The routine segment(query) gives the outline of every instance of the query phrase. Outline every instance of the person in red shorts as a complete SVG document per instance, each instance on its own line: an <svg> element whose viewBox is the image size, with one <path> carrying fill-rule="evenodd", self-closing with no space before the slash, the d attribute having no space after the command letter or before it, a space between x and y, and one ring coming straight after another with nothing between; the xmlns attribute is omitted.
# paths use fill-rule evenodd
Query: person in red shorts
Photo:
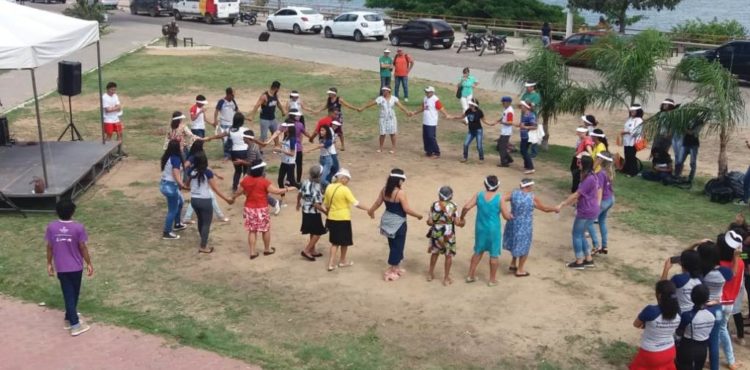
<svg viewBox="0 0 750 370"><path fill-rule="evenodd" d="M109 82L106 86L106 93L102 95L103 115L103 120L104 128L107 140L111 140L114 133L117 133L118 143L122 144L122 124L121 120L122 112L122 107L117 94L117 84L114 82Z"/></svg>

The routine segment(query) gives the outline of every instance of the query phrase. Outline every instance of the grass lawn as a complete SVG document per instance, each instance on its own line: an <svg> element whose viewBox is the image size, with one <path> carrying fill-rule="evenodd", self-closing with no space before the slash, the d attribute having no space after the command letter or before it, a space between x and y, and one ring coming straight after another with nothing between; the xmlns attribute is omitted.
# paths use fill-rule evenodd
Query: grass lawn
<svg viewBox="0 0 750 370"><path fill-rule="evenodd" d="M414 359L408 351L408 344L398 346L386 342L376 324L364 330L313 330L323 325L296 319L305 313L295 297L265 281L262 271L239 277L219 269L206 269L197 258L185 264L175 256L189 247L174 244L164 247L152 232L162 217L148 218L143 215L163 214L162 202L145 201L128 194L128 189L157 187L154 179L135 178L121 191L94 187L80 199L76 218L86 224L90 235L97 235L91 244L98 277L86 281L79 310L101 321L125 326L171 338L182 344L203 348L273 369L301 368L314 369L384 369L404 366L402 361L417 361L422 368L439 369L474 368L473 364L455 362L450 354L437 354L433 357ZM374 97L373 86L378 86L375 74L349 71L334 74L321 65L302 70L299 64L280 61L272 65L263 59L232 52L222 52L222 56L155 56L139 51L105 67L104 79L117 81L122 95L128 98L154 100L147 108L126 108L127 150L135 160L154 160L161 157L164 131L175 106L186 111L191 99L185 100L183 95L203 93L217 98L230 80L236 90L260 92L270 84L270 76L281 76L281 81L292 81L308 103L325 95L320 86L335 85L346 99L360 106ZM614 217L640 233L672 235L682 242L715 234L731 220L736 207L711 203L697 190L688 191L621 176L616 181L617 206ZM49 215L30 215L27 220L7 215L0 224L0 237L4 241L0 253L0 293L58 308L63 306L57 283L45 275L42 237ZM512 355L502 356L494 367L501 369L585 369L586 361L560 364L546 360L543 352L533 359L515 359ZM621 369L632 357L633 345L618 341L585 342L585 348L599 348L604 362ZM377 111L373 109L359 115L350 114L348 125L362 125L362 129L347 131L347 143L372 141L376 134ZM566 172L571 148L555 146L538 156L541 161L554 164ZM53 108L59 96L53 95L45 100L44 119L53 120L63 112ZM96 104L75 111L81 122L96 122ZM32 112L28 108L13 112L11 121L32 119ZM88 74L84 79L84 91L96 91L96 77ZM241 111L247 112L258 95L242 96ZM98 137L97 127L78 125L85 137ZM570 180L562 176L552 181L563 195ZM624 269L621 273L633 280L645 279L641 271ZM449 97L454 93L450 86L438 85L438 95ZM445 99L448 111L457 112L459 107L456 99ZM460 142L463 136L454 132L446 135L446 143ZM411 80L412 88L418 92L427 81ZM416 94L409 106L414 110L420 103ZM218 155L218 146L211 145L212 155Z"/></svg>

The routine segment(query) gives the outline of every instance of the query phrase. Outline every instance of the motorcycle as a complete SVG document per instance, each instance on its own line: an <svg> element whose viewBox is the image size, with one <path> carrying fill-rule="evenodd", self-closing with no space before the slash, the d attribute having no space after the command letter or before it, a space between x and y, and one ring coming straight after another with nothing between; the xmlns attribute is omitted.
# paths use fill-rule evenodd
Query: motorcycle
<svg viewBox="0 0 750 370"><path fill-rule="evenodd" d="M507 38L505 35L497 36L490 33L486 33L483 37L485 41L481 51L480 50L479 56L482 56L485 50L495 51L495 54L499 54L503 52L505 48L507 42Z"/></svg>
<svg viewBox="0 0 750 370"><path fill-rule="evenodd" d="M232 23L232 26L239 22L245 23L249 25L255 25L257 22L257 17L258 13L255 11L246 12L240 11L239 16L237 19L236 17Z"/></svg>
<svg viewBox="0 0 750 370"><path fill-rule="evenodd" d="M477 33L471 33L467 32L464 39L460 44L457 52L459 54L462 49L473 47L474 51L478 51L482 49L484 45L484 40L483 36Z"/></svg>

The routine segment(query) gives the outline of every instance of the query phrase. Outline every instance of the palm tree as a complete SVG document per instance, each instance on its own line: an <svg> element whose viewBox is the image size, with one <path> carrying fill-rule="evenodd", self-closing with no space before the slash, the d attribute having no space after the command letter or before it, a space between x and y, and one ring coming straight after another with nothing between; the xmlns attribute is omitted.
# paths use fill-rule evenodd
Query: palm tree
<svg viewBox="0 0 750 370"><path fill-rule="evenodd" d="M656 69L669 54L671 47L670 41L661 33L654 30L647 30L631 37L614 34L606 36L587 49L579 53L576 57L586 61L596 69L602 81L590 86L589 92L590 103L611 109L632 105L638 101L642 102L647 101L651 94L657 87Z"/></svg>
<svg viewBox="0 0 750 370"><path fill-rule="evenodd" d="M722 179L728 172L727 146L732 133L744 120L746 116L744 100L737 79L725 68L718 61L710 62L702 58L685 58L676 67L670 75L670 86L672 90L682 80L683 76L690 76L694 83L690 89L695 99L670 112L664 112L651 117L647 122L654 123L645 125L651 133L663 129L668 130L676 134L683 134L697 123L701 123L701 135L718 134L719 138L719 151L717 176Z"/></svg>
<svg viewBox="0 0 750 370"><path fill-rule="evenodd" d="M545 134L542 144L544 151L548 148L549 134L549 124L552 119L556 119L558 114L572 112L582 112L586 105L576 104L579 100L574 101L567 98L574 91L579 90L578 85L570 80L567 66L561 56L538 44L531 49L528 59L508 63L500 67L495 74L495 80L512 81L520 84L526 81L533 81L537 82L536 89L543 99L539 110Z"/></svg>

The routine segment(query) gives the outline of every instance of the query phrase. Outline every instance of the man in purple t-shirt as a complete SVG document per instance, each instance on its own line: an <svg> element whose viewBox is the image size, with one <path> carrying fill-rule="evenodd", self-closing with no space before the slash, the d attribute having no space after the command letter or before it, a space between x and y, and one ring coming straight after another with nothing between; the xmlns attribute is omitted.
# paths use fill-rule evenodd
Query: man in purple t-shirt
<svg viewBox="0 0 750 370"><path fill-rule="evenodd" d="M49 223L46 230L45 237L47 244L47 271L50 277L56 273L60 283L65 305L65 313L64 328L69 331L73 337L84 333L90 329L88 325L80 321L77 312L77 305L80 292L84 260L86 264L87 275L92 277L94 270L86 244L88 237L84 226L72 220L76 206L71 200L63 200L57 203L56 210L59 220Z"/></svg>

